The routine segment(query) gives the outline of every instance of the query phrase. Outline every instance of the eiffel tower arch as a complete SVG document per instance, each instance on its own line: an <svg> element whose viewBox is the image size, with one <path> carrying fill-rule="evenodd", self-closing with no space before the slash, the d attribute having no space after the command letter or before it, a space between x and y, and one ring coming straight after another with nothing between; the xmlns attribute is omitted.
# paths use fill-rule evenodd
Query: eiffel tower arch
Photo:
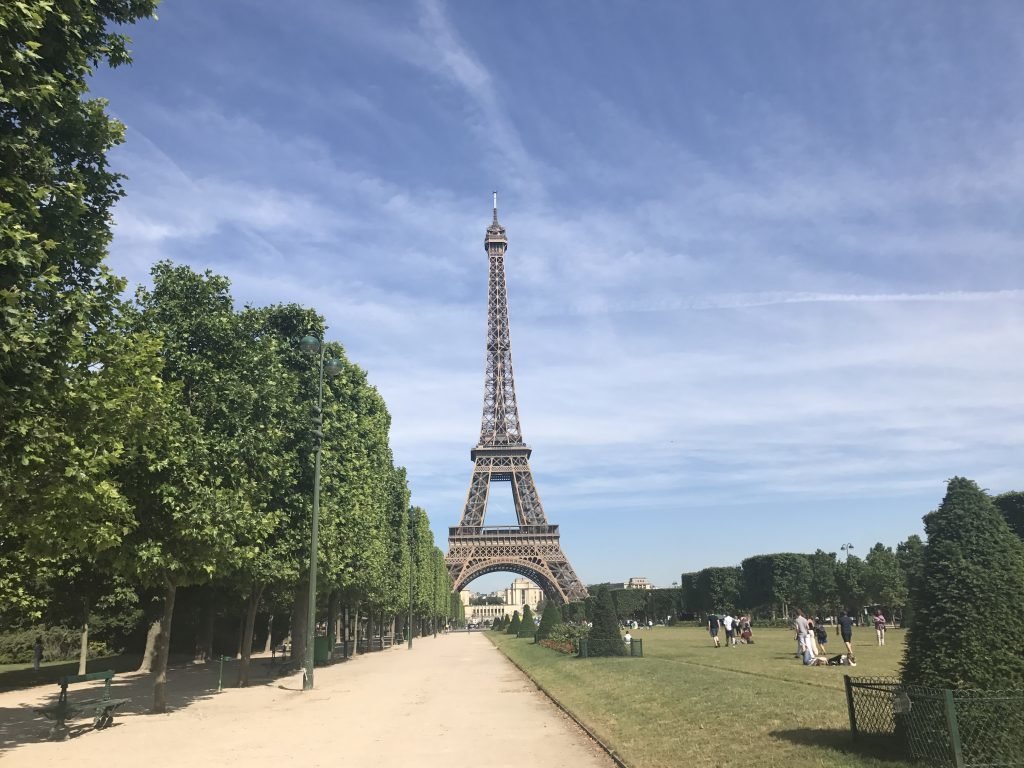
<svg viewBox="0 0 1024 768"><path fill-rule="evenodd" d="M470 455L474 465L465 505L459 525L449 529L449 547L446 559L456 593L483 574L508 571L527 577L539 585L549 600L558 604L584 599L588 594L561 548L558 526L548 523L529 465L531 450L523 441L514 387L504 264L504 255L508 245L505 229L499 225L495 193L492 224L487 229L484 243L489 263L488 300L488 320L483 411L480 438ZM518 525L512 526L485 526L484 522L491 485L496 482L510 483Z"/></svg>

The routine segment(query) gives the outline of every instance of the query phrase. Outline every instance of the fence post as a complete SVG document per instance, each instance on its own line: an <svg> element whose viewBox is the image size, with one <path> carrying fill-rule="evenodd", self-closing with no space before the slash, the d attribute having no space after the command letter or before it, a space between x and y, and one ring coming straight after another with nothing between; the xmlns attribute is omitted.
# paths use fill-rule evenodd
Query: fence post
<svg viewBox="0 0 1024 768"><path fill-rule="evenodd" d="M956 768L964 768L965 763L963 758L962 747L958 726L955 704L952 689L944 689L945 714L953 753L954 764Z"/></svg>
<svg viewBox="0 0 1024 768"><path fill-rule="evenodd" d="M844 681L848 708L848 712L852 736L852 740L856 740L858 735L856 713L854 703L852 684L850 675L844 675Z"/></svg>

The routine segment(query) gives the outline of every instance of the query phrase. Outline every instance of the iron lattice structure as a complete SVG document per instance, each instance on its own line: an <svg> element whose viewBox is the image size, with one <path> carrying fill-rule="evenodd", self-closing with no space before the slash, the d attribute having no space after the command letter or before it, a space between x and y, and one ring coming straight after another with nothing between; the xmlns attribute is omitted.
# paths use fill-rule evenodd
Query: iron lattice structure
<svg viewBox="0 0 1024 768"><path fill-rule="evenodd" d="M505 229L498 223L496 195L492 219L484 243L489 262L487 343L483 409L479 442L471 452L474 467L462 517L458 526L450 528L447 565L457 592L477 577L491 572L510 571L535 581L549 599L559 604L586 598L587 592L561 548L558 527L548 523L529 465L531 450L523 441L514 386L504 264L504 256L508 243ZM507 482L511 484L518 525L505 527L484 526L490 487L493 482Z"/></svg>

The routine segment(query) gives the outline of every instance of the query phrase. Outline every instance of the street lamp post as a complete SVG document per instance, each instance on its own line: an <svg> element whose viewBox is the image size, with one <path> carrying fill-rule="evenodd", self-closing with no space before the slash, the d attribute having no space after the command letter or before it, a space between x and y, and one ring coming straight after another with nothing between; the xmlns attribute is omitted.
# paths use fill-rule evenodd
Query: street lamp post
<svg viewBox="0 0 1024 768"><path fill-rule="evenodd" d="M414 514L410 510L410 518L409 522L410 534L410 562L409 595L409 610L407 631L408 633L408 650L412 650L413 644L413 612L414 590L415 558L415 549L416 535Z"/></svg>
<svg viewBox="0 0 1024 768"><path fill-rule="evenodd" d="M317 403L313 415L314 428L312 433L315 441L315 456L313 490L313 505L311 527L308 610L303 679L303 691L311 690L313 686L314 655L316 620L316 588L318 545L318 530L321 458L323 435L323 418L322 413L325 364L325 345L322 340L312 336L304 336L299 343L300 349L307 354L319 354ZM337 375L341 369L341 362L335 358L326 362L326 370L329 376Z"/></svg>
<svg viewBox="0 0 1024 768"><path fill-rule="evenodd" d="M435 563L433 585L433 612L434 616L433 625L433 635L435 639L437 636L437 625L439 620L439 616L437 600L438 582L438 573L436 567L436 561Z"/></svg>
<svg viewBox="0 0 1024 768"><path fill-rule="evenodd" d="M854 549L854 545L852 543L848 543L841 546L841 550L845 552L845 558L848 563L848 559L850 550Z"/></svg>

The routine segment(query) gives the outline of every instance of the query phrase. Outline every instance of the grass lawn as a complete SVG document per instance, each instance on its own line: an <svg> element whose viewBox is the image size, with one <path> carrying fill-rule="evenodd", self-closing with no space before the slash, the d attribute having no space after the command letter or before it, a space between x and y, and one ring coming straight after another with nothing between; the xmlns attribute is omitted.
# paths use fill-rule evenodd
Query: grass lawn
<svg viewBox="0 0 1024 768"><path fill-rule="evenodd" d="M892 757L853 750L842 676L894 676L903 652L903 631L889 631L885 648L874 645L874 633L866 628L855 629L854 644L858 667L804 667L795 657L795 642L792 631L764 629L755 633L756 645L714 648L706 631L691 627L658 627L633 633L643 641L645 658L577 659L508 635L487 631L487 636L633 768L664 768L682 766L778 766L893 767L910 765ZM830 655L840 652L841 642L830 642Z"/></svg>

